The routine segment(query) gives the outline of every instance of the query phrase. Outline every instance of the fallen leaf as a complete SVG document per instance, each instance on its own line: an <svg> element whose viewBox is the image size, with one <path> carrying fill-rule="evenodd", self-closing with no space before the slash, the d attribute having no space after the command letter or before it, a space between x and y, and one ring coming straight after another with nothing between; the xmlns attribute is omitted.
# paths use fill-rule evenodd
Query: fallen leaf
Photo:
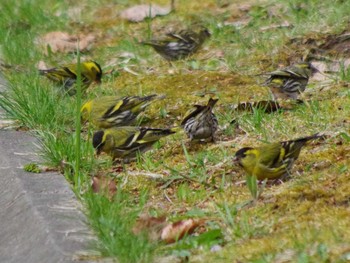
<svg viewBox="0 0 350 263"><path fill-rule="evenodd" d="M331 62L317 61L313 61L312 64L315 67L320 71L316 73L312 76L312 80L319 81L324 81L332 78L326 74L329 73L337 73L341 71L342 69L344 70L348 70L350 64L350 60L349 59L345 59L341 62L337 61Z"/></svg>
<svg viewBox="0 0 350 263"><path fill-rule="evenodd" d="M153 18L156 16L163 16L169 14L172 10L170 6L166 7L162 7L154 4L153 5L149 5L143 4L145 5L137 5L129 8L121 12L120 16L122 18L132 22L140 22L147 18Z"/></svg>
<svg viewBox="0 0 350 263"><path fill-rule="evenodd" d="M191 234L200 224L202 224L203 220L187 219L188 220L183 220L170 224L169 224L162 229L161 236L161 240L162 240L169 244L170 243L176 242L178 240L182 238L187 234Z"/></svg>
<svg viewBox="0 0 350 263"><path fill-rule="evenodd" d="M82 35L72 35L66 32L54 31L55 32L50 32L43 36L38 39L38 44L44 47L44 52L46 55L50 52L56 53L57 52L68 53L76 51L78 46L79 41L79 45L80 51L85 51L89 49L96 38L92 34Z"/></svg>
<svg viewBox="0 0 350 263"><path fill-rule="evenodd" d="M183 220L173 223L166 223L166 216L156 217L152 217L148 215L141 215L135 224L132 230L135 235L138 235L144 232L148 235L149 239L153 241L162 240L169 244L174 242L182 238L187 234L191 234L198 226L204 222L203 220L199 220L191 219Z"/></svg>
<svg viewBox="0 0 350 263"><path fill-rule="evenodd" d="M116 194L117 188L116 183L114 179L106 176L96 176L92 178L92 189L94 193L100 193L105 194L110 198L111 198Z"/></svg>

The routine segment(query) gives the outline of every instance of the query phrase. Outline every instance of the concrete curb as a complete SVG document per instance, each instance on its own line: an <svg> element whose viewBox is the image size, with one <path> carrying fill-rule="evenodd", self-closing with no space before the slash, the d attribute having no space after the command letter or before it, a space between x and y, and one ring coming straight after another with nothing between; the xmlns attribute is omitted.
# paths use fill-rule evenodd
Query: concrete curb
<svg viewBox="0 0 350 263"><path fill-rule="evenodd" d="M80 204L76 199L68 183L62 175L57 173L45 173L37 174L25 172L22 167L26 164L37 160L35 153L36 148L33 143L35 139L24 132L0 131L0 220L1 224L0 231L0 262L26 263L51 262L74 262L80 251L86 250L89 243L93 237L85 223L85 218L80 208Z"/></svg>

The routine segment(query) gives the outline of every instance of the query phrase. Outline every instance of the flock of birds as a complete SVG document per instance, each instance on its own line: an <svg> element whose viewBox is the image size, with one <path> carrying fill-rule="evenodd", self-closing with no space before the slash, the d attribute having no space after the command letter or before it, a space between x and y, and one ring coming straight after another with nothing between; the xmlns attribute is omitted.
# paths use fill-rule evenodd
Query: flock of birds
<svg viewBox="0 0 350 263"><path fill-rule="evenodd" d="M142 112L153 102L164 97L156 95L143 96L145 97L135 96L120 97L110 96L100 97L86 102L81 109L82 120L91 122L98 131L94 133L92 143L98 154L104 152L108 154L114 159L120 159L127 161L134 159L137 155L150 149L154 143L163 137L168 136L176 132L179 128L164 129L135 126L138 115ZM279 179L289 174L294 162L299 156L301 149L307 142L322 137L316 134L305 138L268 144L258 147L246 147L237 151L234 159L249 175L256 176L258 180L269 179ZM271 72L265 84L269 87L275 100L282 99L298 99L300 93L304 91L311 76L319 71L308 62L302 62ZM184 30L177 33L169 33L166 40L152 40L143 44L152 46L156 52L169 61L186 58L196 52L210 35L207 29L203 28L198 32ZM211 97L206 105L194 105L195 109L182 120L181 125L191 141L214 141L216 132L218 128L218 121L212 110L218 100ZM75 86L77 81L78 69L78 64L70 64L59 67L40 71L40 73L62 86L68 95L74 95L76 91ZM79 64L82 83L82 92L86 90L92 82L101 82L102 74L101 66L97 62L87 61Z"/></svg>

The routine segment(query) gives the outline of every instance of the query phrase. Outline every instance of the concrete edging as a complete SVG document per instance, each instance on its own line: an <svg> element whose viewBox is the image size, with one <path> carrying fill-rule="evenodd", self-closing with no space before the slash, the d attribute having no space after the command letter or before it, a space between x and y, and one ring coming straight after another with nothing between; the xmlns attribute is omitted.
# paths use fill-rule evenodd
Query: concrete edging
<svg viewBox="0 0 350 263"><path fill-rule="evenodd" d="M89 242L93 237L85 222L85 217L81 210L81 205L77 200L68 183L62 175L57 173L42 173L38 174L25 172L22 166L38 159L35 153L34 138L23 132L0 130L0 220L1 224L0 231L0 262L26 263L51 262L71 262L75 260L80 251L86 250Z"/></svg>

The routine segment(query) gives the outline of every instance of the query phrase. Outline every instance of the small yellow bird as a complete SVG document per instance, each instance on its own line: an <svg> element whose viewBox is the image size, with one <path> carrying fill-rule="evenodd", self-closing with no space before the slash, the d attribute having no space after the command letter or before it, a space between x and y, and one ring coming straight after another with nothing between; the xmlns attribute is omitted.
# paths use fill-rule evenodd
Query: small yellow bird
<svg viewBox="0 0 350 263"><path fill-rule="evenodd" d="M259 180L270 179L278 179L290 174L294 162L299 156L301 149L308 141L324 137L324 136L316 134L311 136L288 141L272 143L257 148L247 147L238 150L235 155L234 162L238 163L249 175L254 176Z"/></svg>
<svg viewBox="0 0 350 263"><path fill-rule="evenodd" d="M194 140L204 140L209 138L213 141L215 141L215 133L218 127L218 122L216 117L212 111L213 107L217 103L218 99L214 99L210 98L207 105L193 105L196 109L185 117L181 124L191 141Z"/></svg>
<svg viewBox="0 0 350 263"><path fill-rule="evenodd" d="M116 126L126 126L134 124L138 115L142 112L154 101L158 99L162 99L166 96L159 96L155 94L151 95L142 97L138 96L129 96L120 98L112 96L106 96L94 99L87 102L82 106L81 111L83 121L91 121L96 128L104 129Z"/></svg>
<svg viewBox="0 0 350 263"><path fill-rule="evenodd" d="M63 65L59 67L43 70L39 70L40 75L45 75L49 79L63 86L66 93L67 93L71 96L76 94L75 86L77 79L78 69L77 64L66 64L68 65ZM85 92L92 82L101 83L102 74L102 70L100 65L96 62L92 61L88 61L80 63L82 86L82 92Z"/></svg>
<svg viewBox="0 0 350 263"><path fill-rule="evenodd" d="M96 150L98 155L99 153L104 152L112 156L113 160L117 158L122 159L127 162L129 160L135 158L138 152L142 153L152 148L152 145L156 142L161 138L172 134L176 132L174 129L160 129L156 128L136 127L124 126L122 127L115 127L95 132L93 136L93 146Z"/></svg>

